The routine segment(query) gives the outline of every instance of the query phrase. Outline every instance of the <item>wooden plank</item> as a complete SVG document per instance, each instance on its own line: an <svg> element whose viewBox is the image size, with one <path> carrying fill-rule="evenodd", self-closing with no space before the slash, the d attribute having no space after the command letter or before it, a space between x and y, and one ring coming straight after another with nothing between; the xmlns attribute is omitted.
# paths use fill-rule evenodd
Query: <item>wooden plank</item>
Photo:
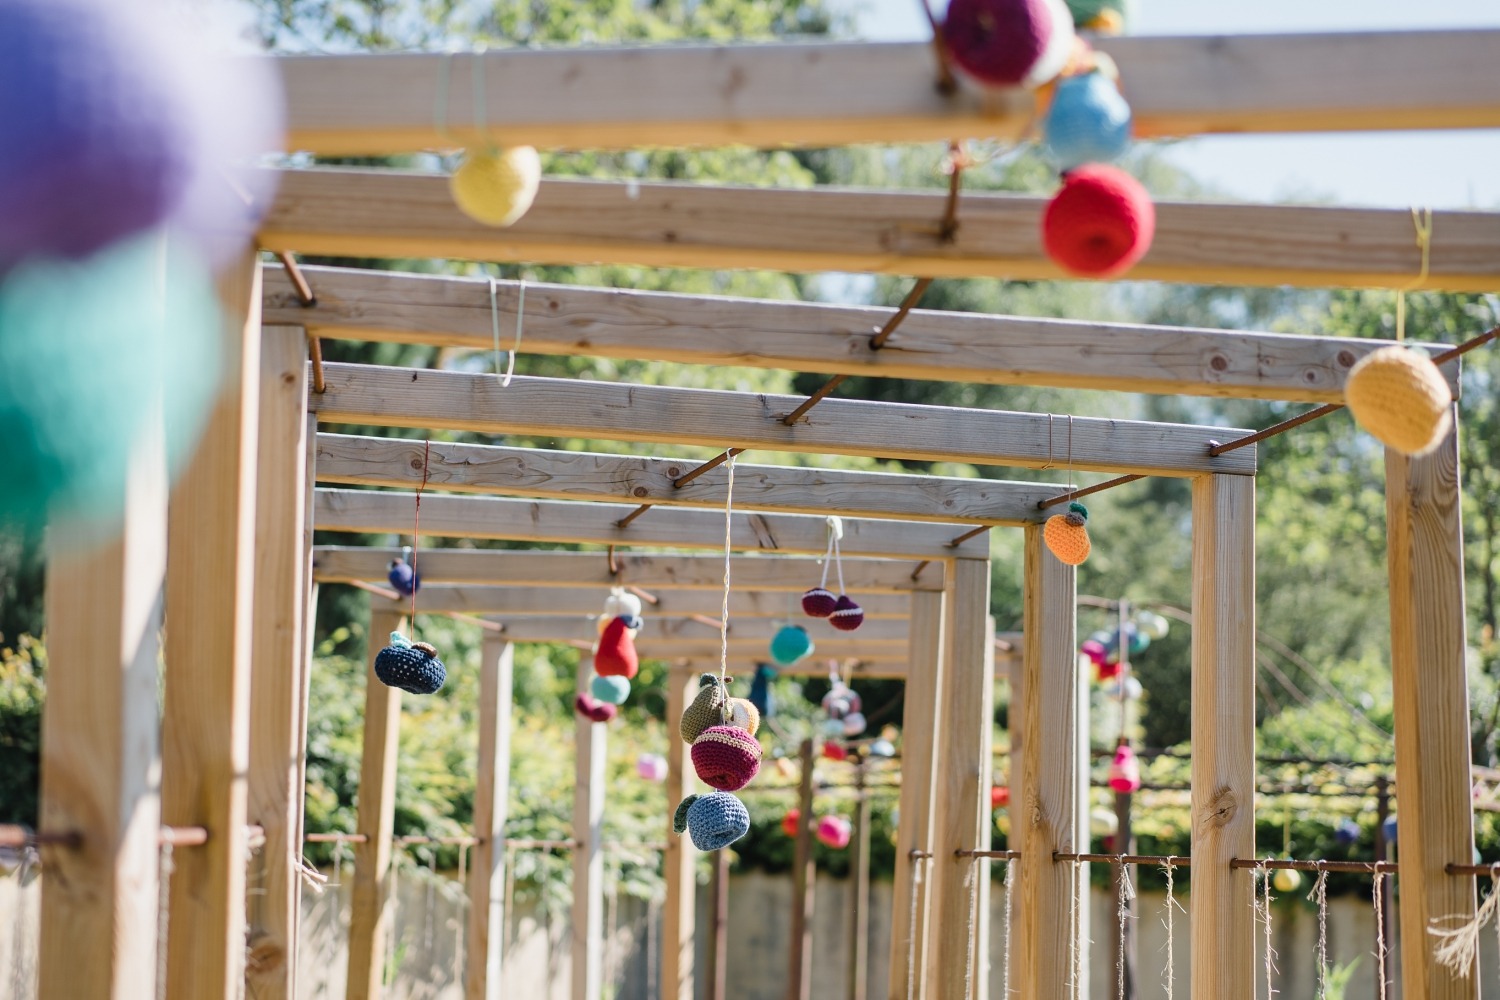
<svg viewBox="0 0 1500 1000"><path fill-rule="evenodd" d="M934 142L957 136L1014 139L1030 127L1034 108L1030 93L986 90L966 82L952 97L935 89L932 47L927 43L820 42L611 48L511 49L481 53L279 57L289 101L288 148L325 154L368 155L447 147L502 135L506 142L568 148L750 144L759 146ZM1429 32L1096 39L1120 66L1140 135L1500 127L1500 87L1484 72L1500 58L1500 31Z"/></svg>
<svg viewBox="0 0 1500 1000"><path fill-rule="evenodd" d="M1230 859L1255 857L1255 481L1214 476L1193 481L1192 777L1192 831L1191 982L1193 995L1236 1000L1255 1000L1256 961L1253 872L1229 867Z"/></svg>
<svg viewBox="0 0 1500 1000"><path fill-rule="evenodd" d="M596 615L602 612L604 596L597 592L551 588L542 591L524 587L459 586L423 583L420 602L423 613L455 612L473 615L492 615L503 621L505 616L564 617ZM742 590L737 587L730 594L730 620L746 618L780 618L802 621L800 605L795 594ZM644 608L647 615L688 616L698 614L717 618L722 608L722 595L705 591L665 591L654 595L659 603ZM867 621L908 618L912 604L907 596L898 594L861 594L859 600ZM391 601L372 595L371 607L395 612L401 610L402 601Z"/></svg>
<svg viewBox="0 0 1500 1000"><path fill-rule="evenodd" d="M530 354L585 356L880 377L1340 403L1349 367L1388 341L914 310L879 351L870 349L870 338L892 314L879 308L526 283L523 349ZM266 321L305 323L323 337L399 342L480 351L492 350L494 321L488 280L319 266L302 269L317 291L317 305L307 309L281 267L266 265ZM520 282L497 281L494 306L508 332L519 309ZM1458 363L1445 367L1451 386L1457 391Z"/></svg>
<svg viewBox="0 0 1500 1000"><path fill-rule="evenodd" d="M161 820L169 826L203 826L210 832L206 845L176 853L171 881L165 995L172 1000L236 996L243 985L246 957L246 834L252 609L255 563L256 495L261 323L260 270L256 253L248 250L221 277L219 293L225 319L221 333L228 370L196 451L184 469L170 499L166 588L165 675L162 717L163 758Z"/></svg>
<svg viewBox="0 0 1500 1000"><path fill-rule="evenodd" d="M696 851L687 835L677 835L672 830L672 815L681 800L695 791L696 777L689 755L690 747L677 736L675 725L698 690L698 673L689 665L670 671L667 677L666 729L668 770L664 824L666 849L663 854L665 897L662 913L662 941L659 1000L693 1000L695 983Z"/></svg>
<svg viewBox="0 0 1500 1000"><path fill-rule="evenodd" d="M572 973L570 996L575 1000L600 1000L603 994L604 910L603 860L604 854L602 829L606 786L606 724L591 721L575 712L575 784L573 798L573 838L577 843L572 852L572 901L570 930ZM577 691L587 693L593 673L591 658L580 656L577 668Z"/></svg>
<svg viewBox="0 0 1500 1000"><path fill-rule="evenodd" d="M1480 975L1475 966L1458 976L1435 960L1430 927L1454 927L1474 918L1475 880L1445 873L1446 863L1466 863L1473 844L1470 737L1466 655L1463 535L1461 521L1457 429L1432 454L1414 459L1386 450L1386 479L1397 781L1402 805L1398 810L1402 994L1439 1000L1478 1000Z"/></svg>
<svg viewBox="0 0 1500 1000"><path fill-rule="evenodd" d="M305 643L302 632L306 610L304 534L306 491L306 335L299 326L264 326L261 345L254 607L251 641L250 742L247 808L248 821L263 828L264 843L254 862L256 893L251 897L247 991L259 1000L294 1000L298 918L301 885L299 823L302 789L298 782L304 720L301 713Z"/></svg>
<svg viewBox="0 0 1500 1000"><path fill-rule="evenodd" d="M424 460L432 489L546 499L650 503L724 510L725 481L708 475L678 488L672 482L696 464L686 460L441 442L386 438L323 434L318 435L318 475L322 482L402 488L420 485ZM834 509L850 517L920 521L1026 524L1038 520L1037 502L1060 493L1063 485L826 469L759 466L741 462L736 467L734 504L737 509L823 515ZM1065 433L1065 421L1055 421L1054 436Z"/></svg>
<svg viewBox="0 0 1500 1000"><path fill-rule="evenodd" d="M1249 432L1221 428L1080 417L1055 419L1047 415L841 399L826 399L790 428L781 419L801 403L803 397L516 376L509 387L487 374L344 364L325 364L327 392L310 396L309 405L326 422L698 446L756 448L788 452L1038 468L1063 466L1071 436L1071 467L1083 471L1180 476L1209 472L1254 474L1255 445L1214 458L1207 454L1210 440L1226 440ZM711 477L727 481L721 469Z"/></svg>
<svg viewBox="0 0 1500 1000"><path fill-rule="evenodd" d="M112 1000L157 995L158 857L160 755L157 708L159 636L166 555L166 473L159 425L131 456L121 519L114 539L88 539L79 526L56 522L49 528L45 599L48 693L42 716L40 830L83 833L80 846L43 845L37 996L90 1000Z"/></svg>
<svg viewBox="0 0 1500 1000"><path fill-rule="evenodd" d="M874 645L896 645L904 653L908 647L908 628L906 622L895 620L867 621L854 633L839 632L824 620L815 620L798 615L793 621L804 626L817 645L859 642ZM668 646L674 643L712 640L718 644L720 631L717 622L643 612L643 626L635 640L638 647L644 650L658 644ZM566 618L550 617L533 619L520 618L501 622L505 630L504 637L514 642L550 642L579 640L594 641L598 634L595 622L586 618ZM775 619L737 619L730 616L729 635L733 641L768 643L785 622Z"/></svg>
<svg viewBox="0 0 1500 1000"><path fill-rule="evenodd" d="M925 973L930 931L929 908L931 860L912 860L911 851L931 853L935 802L935 741L942 727L938 694L941 688L944 646L944 595L940 592L917 594L911 598L910 667L903 698L900 812L901 820L894 866L888 1000L926 1000L928 993Z"/></svg>
<svg viewBox="0 0 1500 1000"><path fill-rule="evenodd" d="M1040 221L1046 197L966 193L959 208L960 227L951 242L941 234L946 194L836 189L725 188L699 184L545 180L531 211L512 228L494 229L467 218L453 204L446 177L365 170L282 171L277 195L259 237L266 248L345 257L439 258L718 269L743 268L815 272L840 271L1049 281L1065 275L1041 250ZM1240 286L1371 287L1485 291L1500 282L1500 214L1466 211L1436 211L1428 277L1418 285L1421 259L1409 210L1160 202L1152 250L1130 273L1131 279Z"/></svg>
<svg viewBox="0 0 1500 1000"><path fill-rule="evenodd" d="M1052 861L1052 853L1087 850L1087 809L1080 809L1079 768L1079 688L1083 687L1077 663L1076 570L1058 561L1046 548L1039 527L1024 532L1024 652L1019 702L1012 700L1011 717L1021 722L1020 761L1012 755L1013 785L1010 811L1012 847L1022 852L1014 911L1018 917L1011 927L1012 983L1020 996L1069 996L1075 951L1086 946L1087 928L1076 928L1072 911L1079 866Z"/></svg>
<svg viewBox="0 0 1500 1000"><path fill-rule="evenodd" d="M310 512L303 518L302 571L305 605L303 616L302 641L299 682L300 692L296 729L297 736L296 777L297 832L294 844L305 844L306 782L307 748L312 675L316 646L316 632L319 587L312 577L312 555L314 542L313 499L315 479L317 424L315 414L305 414L304 510ZM296 926L300 937L302 913L299 906L296 915Z"/></svg>
<svg viewBox="0 0 1500 1000"><path fill-rule="evenodd" d="M486 633L481 648L478 761L473 816L475 844L471 854L468 881L469 908L465 957L464 1000L500 1000L504 995L504 967L505 931L504 891L507 859L504 843L509 801L510 748L514 669L514 645L496 636Z"/></svg>
<svg viewBox="0 0 1500 1000"><path fill-rule="evenodd" d="M389 895L402 691L379 682L374 673L374 660L391 632L404 629L407 621L399 615L372 612L369 627L363 743L357 809L356 832L366 839L356 844L350 908L346 1000L378 1000L383 996L384 948L392 915Z"/></svg>
<svg viewBox="0 0 1500 1000"><path fill-rule="evenodd" d="M956 856L955 852L990 849L989 799L993 718L993 675L986 669L989 631L990 569L989 560L959 559L954 561L948 596L947 648L950 656L941 673L941 726L936 747L936 797L941 806L936 811L931 909L933 926L942 928L929 947L929 989L934 997L976 1000L973 964L978 926L978 881L989 878L988 861Z"/></svg>
<svg viewBox="0 0 1500 1000"><path fill-rule="evenodd" d="M425 493L422 504L423 535L452 538L478 538L568 544L606 544L718 550L724 549L724 514L705 510L676 510L638 519L622 529L617 523L634 509L623 505L511 499ZM969 530L967 525L910 523L902 524L846 518L841 551L847 556L942 559L954 555L953 539ZM410 531L415 494L323 488L316 493L316 514L320 530L403 534ZM828 529L825 517L744 512L733 517L734 548L741 551L822 556L827 549Z"/></svg>
<svg viewBox="0 0 1500 1000"><path fill-rule="evenodd" d="M814 740L809 737L801 741L799 756L798 814L799 818L794 839L792 906L788 932L789 948L787 1000L811 1000L813 953L813 926L816 908L816 862L813 852L814 808Z"/></svg>

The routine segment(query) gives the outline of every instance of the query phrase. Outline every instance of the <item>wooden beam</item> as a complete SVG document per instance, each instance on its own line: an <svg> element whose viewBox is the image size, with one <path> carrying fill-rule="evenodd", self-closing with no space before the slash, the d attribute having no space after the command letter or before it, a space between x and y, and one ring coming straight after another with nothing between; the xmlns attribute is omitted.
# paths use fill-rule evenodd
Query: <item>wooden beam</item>
<svg viewBox="0 0 1500 1000"><path fill-rule="evenodd" d="M702 184L545 180L531 212L511 228L495 229L469 219L454 206L446 177L385 171L320 169L281 172L278 194L258 237L267 249L346 257L439 258L721 269L731 268L919 274L943 278L998 277L1013 280L1053 280L1066 276L1041 250L1040 220L1047 198L1001 194L966 194L959 205L959 229L951 242L942 235L946 194L934 192L716 187ZM1253 286L1424 288L1483 292L1500 282L1500 214L1466 211L1435 212L1429 271L1424 282L1411 212L1385 209L1160 202L1152 250L1129 273L1134 280Z"/></svg>
<svg viewBox="0 0 1500 1000"><path fill-rule="evenodd" d="M659 1000L693 1000L695 983L696 852L688 836L672 832L672 815L682 799L695 791L696 777L689 755L690 747L678 737L673 721L679 719L696 694L698 687L698 673L689 665L669 671L667 678L666 727L668 771L663 827L666 846L663 856L665 900L662 912L662 941Z"/></svg>
<svg viewBox="0 0 1500 1000"><path fill-rule="evenodd" d="M312 575L312 556L314 544L313 497L315 478L317 425L315 414L305 414L304 507L302 550L302 576L305 605L303 613L302 644L299 679L300 693L296 727L297 739L295 793L297 809L297 828L295 844L305 844L307 743L308 739L312 673L316 647L317 616L319 588ZM300 906L296 914L299 942L302 916Z"/></svg>
<svg viewBox="0 0 1500 1000"><path fill-rule="evenodd" d="M601 614L605 595L588 589L566 590L551 587L543 591L525 587L457 586L424 583L420 598L420 611L427 613L453 612L472 615L494 616L503 621L507 616L546 617L578 617ZM730 621L746 618L781 618L799 622L804 621L798 600L794 594L744 590L734 587L730 596ZM654 594L659 603L645 607L646 615L684 616L703 615L716 618L722 611L721 595L708 591L671 591ZM902 594L862 594L858 599L867 621L907 619L912 602ZM371 595L371 609L400 612L404 601L391 601Z"/></svg>
<svg viewBox="0 0 1500 1000"><path fill-rule="evenodd" d="M932 46L923 42L881 43L821 42L542 50L515 48L484 53L281 56L278 61L289 97L288 149L339 155L376 155L491 140L575 149L746 144L761 146L934 142L957 136L1014 139L1030 127L1035 110L1031 94L1015 90L991 91L966 83L951 97L935 89ZM1140 136L1211 133L1500 127L1500 88L1483 72L1500 58L1500 31L1438 31L1098 39L1095 43L1118 61Z"/></svg>
<svg viewBox="0 0 1500 1000"><path fill-rule="evenodd" d="M879 351L870 349L871 335L891 317L890 309L529 283L525 285L524 348L527 353L761 368L878 377L1342 403L1342 386L1353 363L1388 341L914 310ZM317 291L317 305L306 308L281 267L266 265L266 321L305 323L323 337L398 342L481 351L492 350L494 310L509 331L519 310L520 282L496 281L493 312L488 280L328 267L303 268ZM1459 366L1455 361L1444 370L1456 392Z"/></svg>
<svg viewBox="0 0 1500 1000"><path fill-rule="evenodd" d="M491 539L568 544L605 544L724 550L724 513L704 510L675 510L640 519L621 529L617 523L634 509L623 505L427 494L422 497L422 529L424 536ZM848 556L926 559L943 559L955 554L951 541L968 530L967 525L911 523L894 525L889 522L845 518L841 552ZM315 517L320 530L402 534L411 531L415 494L323 488L317 491ZM735 550L822 556L827 549L828 529L825 517L742 512L733 518Z"/></svg>
<svg viewBox="0 0 1500 1000"><path fill-rule="evenodd" d="M839 632L825 621L809 619L799 614L792 620L806 628L818 646L858 642L873 645L896 645L904 655L908 647L908 628L906 622L895 620L867 621L854 633ZM577 640L595 641L599 635L595 622L585 618L544 617L535 619L519 618L503 622L503 636L513 642L563 642ZM643 626L635 641L640 649L647 650L656 645L669 646L675 643L711 641L719 643L720 631L717 624L691 618L672 617L646 611L643 615ZM729 623L729 638L735 641L768 643L785 622L775 619L736 619L731 616ZM420 594L417 609L422 610Z"/></svg>
<svg viewBox="0 0 1500 1000"><path fill-rule="evenodd" d="M356 844L349 925L346 1000L379 1000L383 995L384 947L392 914L389 895L402 691L379 682L374 673L374 660L392 632L403 629L406 620L395 614L371 613L369 626L363 742L357 809L356 832L365 838Z"/></svg>
<svg viewBox="0 0 1500 1000"><path fill-rule="evenodd" d="M1081 417L1055 419L1048 415L838 399L826 399L793 427L782 422L803 397L517 376L507 388L491 375L346 364L325 364L327 392L310 395L309 405L323 422L685 445L752 448L803 453L1044 468L1064 465L1071 436L1071 468L1087 471L1182 476L1210 472L1253 475L1256 459L1254 445L1215 458L1207 455L1210 440L1228 440L1249 432L1220 428Z"/></svg>
<svg viewBox="0 0 1500 1000"><path fill-rule="evenodd" d="M603 820L606 783L606 726L575 713L575 784L573 798L573 837L576 843L572 853L572 918L570 923L572 972L570 996L574 1000L600 1000L603 994L604 911L603 860ZM577 691L588 692L593 670L590 658L580 656L577 668Z"/></svg>
<svg viewBox="0 0 1500 1000"><path fill-rule="evenodd" d="M177 1000L235 996L243 988L246 960L246 834L252 611L255 559L257 453L261 325L260 269L255 251L247 251L223 273L219 292L224 318L221 334L228 371L199 443L170 497L166 607L161 820L169 826L203 826L209 833L207 844L176 854L171 882L166 971L166 997Z"/></svg>
<svg viewBox="0 0 1500 1000"><path fill-rule="evenodd" d="M1401 866L1400 895L1402 994L1439 1000L1477 1000L1480 994L1478 967L1456 974L1436 961L1430 928L1451 928L1473 919L1476 904L1474 879L1445 873L1447 863L1467 863L1473 846L1473 826L1463 549L1457 427L1432 454L1414 459L1386 450L1386 480L1397 779L1402 805L1397 812Z"/></svg>
<svg viewBox="0 0 1500 1000"><path fill-rule="evenodd" d="M464 1000L498 1000L505 995L504 978L505 921L504 898L507 859L504 842L509 800L510 745L514 666L514 645L487 632L481 647L478 761L473 817L476 842L472 851L468 879L469 909L465 957Z"/></svg>
<svg viewBox="0 0 1500 1000"><path fill-rule="evenodd" d="M1255 483L1248 479L1206 475L1193 483L1192 777L1192 838L1191 975L1192 995L1233 1000L1254 1000L1256 957L1253 871L1229 867L1231 859L1255 857Z"/></svg>
<svg viewBox="0 0 1500 1000"><path fill-rule="evenodd" d="M696 464L686 460L441 442L368 437L318 434L318 475L322 482L389 487L414 487L420 484L425 461L430 487L454 491L552 499L648 503L724 510L726 482L717 476L703 476L679 488L672 483ZM920 521L1014 524L1033 523L1043 516L1036 504L1063 491L1064 485L841 470L760 466L739 462L736 469L734 505L737 509L822 515L834 510L850 517ZM947 555L968 551L962 546Z"/></svg>

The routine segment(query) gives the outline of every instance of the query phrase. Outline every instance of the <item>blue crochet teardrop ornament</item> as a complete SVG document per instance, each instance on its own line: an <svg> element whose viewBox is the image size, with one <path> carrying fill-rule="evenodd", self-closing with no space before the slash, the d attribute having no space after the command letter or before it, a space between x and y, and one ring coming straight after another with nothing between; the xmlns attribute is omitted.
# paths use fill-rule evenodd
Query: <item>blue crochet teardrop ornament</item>
<svg viewBox="0 0 1500 1000"><path fill-rule="evenodd" d="M769 649L772 658L778 665L789 666L813 652L814 645L806 630L798 625L783 625L772 638Z"/></svg>
<svg viewBox="0 0 1500 1000"><path fill-rule="evenodd" d="M778 676L778 672L770 665L762 663L758 665L750 687L749 700L756 708L762 719L770 718L774 713L775 705L770 683Z"/></svg>
<svg viewBox="0 0 1500 1000"><path fill-rule="evenodd" d="M688 832L695 847L704 852L719 850L737 841L749 831L750 821L748 810L735 795L723 791L716 791L708 794L688 796L675 810L672 827L676 833Z"/></svg>
<svg viewBox="0 0 1500 1000"><path fill-rule="evenodd" d="M614 705L619 705L626 701L630 693L631 687L630 681L622 676L596 676L591 681L590 688L592 695L599 701Z"/></svg>
<svg viewBox="0 0 1500 1000"><path fill-rule="evenodd" d="M1118 159L1129 148L1132 126L1132 111L1116 86L1103 72L1096 71L1064 78L1058 81L1053 99L1043 123L1043 143L1047 155L1065 172L1088 163L1104 163Z"/></svg>
<svg viewBox="0 0 1500 1000"><path fill-rule="evenodd" d="M446 670L441 660L436 657L436 649L425 643L412 643L399 632L391 632L389 645L382 649L375 659L374 670L377 677L384 684L415 694L423 695L436 693L446 681Z"/></svg>

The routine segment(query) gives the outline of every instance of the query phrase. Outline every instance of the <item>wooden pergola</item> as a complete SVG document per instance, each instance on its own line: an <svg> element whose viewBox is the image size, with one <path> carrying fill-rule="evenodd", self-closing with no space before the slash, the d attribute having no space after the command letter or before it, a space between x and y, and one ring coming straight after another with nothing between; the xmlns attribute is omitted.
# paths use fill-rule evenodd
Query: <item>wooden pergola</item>
<svg viewBox="0 0 1500 1000"><path fill-rule="evenodd" d="M294 997L311 604L317 580L381 580L385 551L312 548L312 526L404 531L404 496L314 488L315 483L413 489L424 479L427 530L472 537L691 549L714 539L725 497L722 470L677 486L694 461L435 443L319 433L319 422L1179 477L1193 481L1192 993L1251 1000L1255 975L1251 873L1229 862L1254 856L1254 447L1209 455L1244 430L828 399L788 426L797 397L465 373L329 363L309 375L309 335L487 348L493 316L488 282L309 268L317 305L302 306L286 273L248 251L222 280L223 341L240 363L169 500L159 441L135 454L120 538L104 548L75 549L65 524L49 535L49 693L43 731L41 995L124 999L154 992L161 827L201 827L204 843L175 852L164 990L174 1000L237 996L249 976L257 997ZM824 514L847 515L850 590L896 603L838 650L903 667L908 685L895 929L890 980L934 999L987 996L987 864L957 853L988 850L993 670L989 546L973 527L1017 527L1024 533L1024 616L1013 839L1021 871L1011 935L1012 982L1022 997L1062 997L1083 933L1070 909L1084 866L1053 858L1086 845L1074 572L1044 550L1039 505L1065 486L746 465L736 481L735 573L749 604L808 587ZM827 144L1020 135L1035 110L1027 93L934 90L929 46L852 44L284 58L292 149L365 155L444 144L431 102L446 61L483 63L485 121L455 87L450 131L573 149L642 144ZM490 230L459 215L442 178L381 171L287 170L259 237L261 249L322 254L1055 279L1036 239L1039 198L965 194L954 240L940 234L941 194L546 181L532 211L512 229ZM878 353L867 343L884 310L532 286L523 350L834 373L1330 402L1370 341L916 312ZM1438 965L1426 933L1433 918L1473 916L1474 882L1446 870L1472 850L1457 436L1432 455L1386 460L1405 997L1477 999L1479 982ZM1500 31L1210 39L1110 39L1143 134L1500 125ZM1236 205L1160 205L1155 245L1132 278L1205 283L1416 288L1482 290L1500 284L1500 214L1436 212L1429 267L1423 267L1407 211ZM475 882L468 997L501 995L494 885L503 840L510 643L568 631L515 621L516 587L599 591L615 582L694 594L720 586L718 557L618 555L616 574L601 553L423 551L424 596L503 623L485 633ZM358 862L349 997L379 996L378 939L400 695L372 683L367 708ZM662 998L692 997L691 847L670 837ZM575 880L597 892L603 735L580 721ZM574 997L599 996L598 951L575 949ZM257 895L246 902L247 827L263 832ZM165 603L165 699L158 712L157 630ZM910 866L930 854L911 924ZM376 603L371 634L400 623L397 607ZM595 940L595 904L583 894L582 940ZM517 288L497 283L497 306L514 315ZM620 524L630 504L673 506ZM686 787L682 752L672 753L674 790ZM672 684L668 714L683 708L685 686Z"/></svg>

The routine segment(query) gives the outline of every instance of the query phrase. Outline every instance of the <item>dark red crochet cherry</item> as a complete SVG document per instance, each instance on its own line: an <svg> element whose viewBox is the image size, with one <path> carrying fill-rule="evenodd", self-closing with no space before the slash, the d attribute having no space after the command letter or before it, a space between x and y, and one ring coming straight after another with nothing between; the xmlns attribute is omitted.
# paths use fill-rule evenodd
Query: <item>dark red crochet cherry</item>
<svg viewBox="0 0 1500 1000"><path fill-rule="evenodd" d="M1149 251L1154 234L1155 208L1146 190L1129 174L1110 165L1090 164L1068 172L1061 188L1046 207L1042 220L1042 239L1048 256L1066 271L1084 277L1115 277L1127 271Z"/></svg>
<svg viewBox="0 0 1500 1000"><path fill-rule="evenodd" d="M852 631L858 629L864 620L864 614L859 605L846 595L841 595L837 600L835 609L829 617L830 623L837 629L844 631Z"/></svg>
<svg viewBox="0 0 1500 1000"><path fill-rule="evenodd" d="M804 611L808 616L816 618L827 618L832 614L837 605L837 598L831 592L820 586L808 590L802 597L802 606Z"/></svg>

